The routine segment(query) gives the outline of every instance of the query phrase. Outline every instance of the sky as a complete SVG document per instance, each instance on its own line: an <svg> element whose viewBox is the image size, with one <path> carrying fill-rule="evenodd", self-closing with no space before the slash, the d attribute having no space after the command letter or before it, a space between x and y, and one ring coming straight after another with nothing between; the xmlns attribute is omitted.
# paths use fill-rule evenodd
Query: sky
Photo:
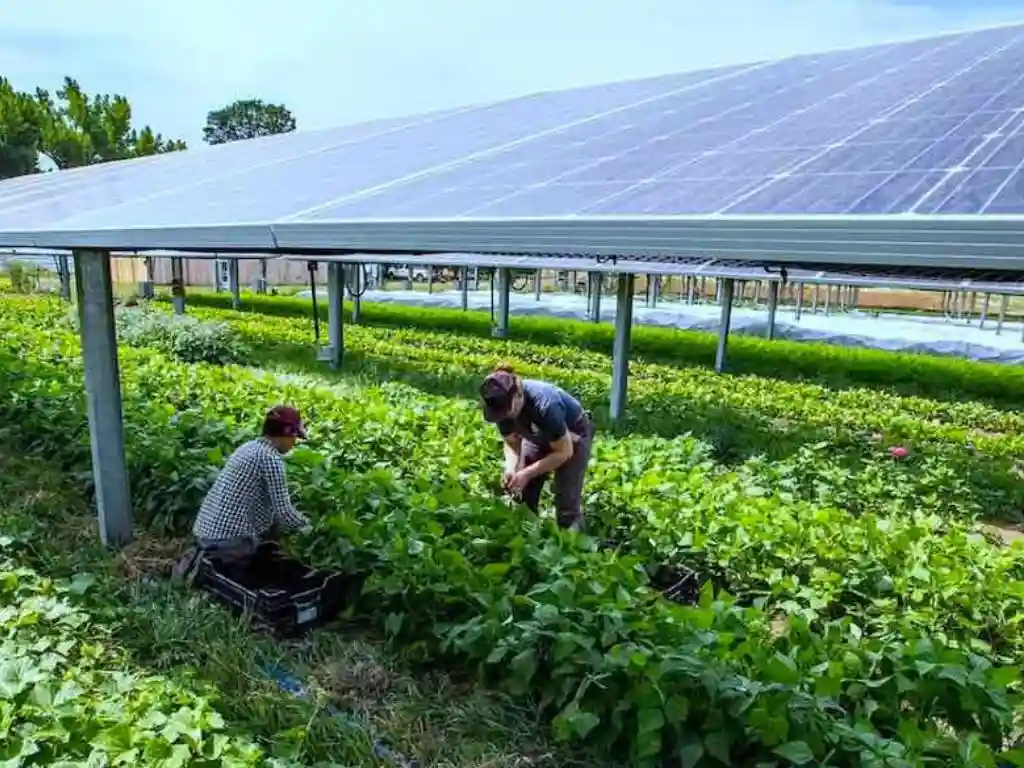
<svg viewBox="0 0 1024 768"><path fill-rule="evenodd" d="M207 112L240 98L258 98L290 107L301 128L317 128L479 102L541 91L909 38L1024 20L1024 0L632 0L289 0L177 0L173 3L103 0L92 4L74 0L8 0L0 5L0 70L18 89L57 88L66 74L75 77L87 92L121 93L131 100L137 125L148 124L165 135L198 144Z"/></svg>

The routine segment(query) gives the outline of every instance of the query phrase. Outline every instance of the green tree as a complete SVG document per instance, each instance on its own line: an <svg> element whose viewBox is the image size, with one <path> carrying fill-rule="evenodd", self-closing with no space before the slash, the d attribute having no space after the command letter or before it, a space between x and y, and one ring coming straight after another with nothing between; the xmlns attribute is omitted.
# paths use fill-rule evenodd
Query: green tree
<svg viewBox="0 0 1024 768"><path fill-rule="evenodd" d="M258 99L237 100L237 101L220 109L208 112L206 125L203 129L204 141L212 145L276 134L291 132L296 129L296 121L291 112L283 105L268 104Z"/></svg>
<svg viewBox="0 0 1024 768"><path fill-rule="evenodd" d="M36 172L38 168L38 154L42 146L42 134L45 117L37 101L30 95L16 91L7 79L0 77L0 178L7 178Z"/></svg>
<svg viewBox="0 0 1024 768"><path fill-rule="evenodd" d="M166 140L147 126L137 130L131 126L132 111L129 101L121 95L97 95L90 98L73 78L66 78L63 86L53 96L46 90L39 88L32 94L16 91L7 80L0 78L0 178L38 172L38 152L45 152L60 169L185 149L185 142L177 140Z"/></svg>

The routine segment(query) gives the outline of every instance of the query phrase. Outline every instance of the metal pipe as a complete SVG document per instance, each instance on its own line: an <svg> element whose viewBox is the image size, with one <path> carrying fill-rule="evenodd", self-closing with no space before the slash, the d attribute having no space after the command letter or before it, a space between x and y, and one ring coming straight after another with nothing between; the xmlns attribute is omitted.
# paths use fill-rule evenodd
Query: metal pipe
<svg viewBox="0 0 1024 768"><path fill-rule="evenodd" d="M691 276L692 277L687 278L687 302L690 306L694 304L694 298L695 278Z"/></svg>
<svg viewBox="0 0 1024 768"><path fill-rule="evenodd" d="M798 283L797 286L796 300L795 315L796 320L799 321L801 317L804 297L804 283Z"/></svg>
<svg viewBox="0 0 1024 768"><path fill-rule="evenodd" d="M184 261L182 257L171 257L171 293L175 314L181 315L185 314L186 300L186 293L184 275Z"/></svg>
<svg viewBox="0 0 1024 768"><path fill-rule="evenodd" d="M979 329L983 329L986 321L991 297L991 292L986 292L983 297L982 309L979 321Z"/></svg>
<svg viewBox="0 0 1024 768"><path fill-rule="evenodd" d="M434 269L432 265L428 266L427 289L428 294L432 294L434 279Z"/></svg>
<svg viewBox="0 0 1024 768"><path fill-rule="evenodd" d="M267 279L268 269L267 259L259 259L259 280L257 286L257 293L262 294L266 294L268 291Z"/></svg>
<svg viewBox="0 0 1024 768"><path fill-rule="evenodd" d="M125 545L131 541L133 532L131 501L126 460L121 395L113 305L110 254L104 251L74 251L75 273L93 473L101 539L105 546Z"/></svg>
<svg viewBox="0 0 1024 768"><path fill-rule="evenodd" d="M501 338L508 337L509 328L511 273L510 268L500 268L498 271L498 312L497 323L494 331L494 335Z"/></svg>
<svg viewBox="0 0 1024 768"><path fill-rule="evenodd" d="M354 274L353 279L355 291L350 291L352 294L353 306L351 319L353 324L358 324L361 319L361 297L367 287L366 270L364 263L353 264Z"/></svg>
<svg viewBox="0 0 1024 768"><path fill-rule="evenodd" d="M590 320L595 323L600 323L601 313L602 277L601 273L590 273L588 277L591 297L590 306Z"/></svg>
<svg viewBox="0 0 1024 768"><path fill-rule="evenodd" d="M819 295L819 285L815 284L812 287L811 305L812 303L811 310L812 314L816 314L818 305Z"/></svg>
<svg viewBox="0 0 1024 768"><path fill-rule="evenodd" d="M343 294L344 290L343 265L337 262L329 262L327 279L328 295L328 331L329 359L330 365L334 368L340 367L343 357Z"/></svg>
<svg viewBox="0 0 1024 768"><path fill-rule="evenodd" d="M65 301L70 301L71 297L71 269L69 257L65 254L57 256L58 275L60 283L60 298Z"/></svg>
<svg viewBox="0 0 1024 768"><path fill-rule="evenodd" d="M996 330L997 335L1001 334L1010 298L1009 295L1002 295Z"/></svg>
<svg viewBox="0 0 1024 768"><path fill-rule="evenodd" d="M613 422L620 420L624 415L627 399L631 329L632 321L634 285L634 275L618 274L615 325L615 333L613 345L612 370L612 377L610 397L610 417Z"/></svg>
<svg viewBox="0 0 1024 768"><path fill-rule="evenodd" d="M534 285L535 301L540 301L542 289L542 270L539 269L534 272Z"/></svg>
<svg viewBox="0 0 1024 768"><path fill-rule="evenodd" d="M461 295L461 307L464 312L468 309L469 276L469 268L465 266L462 270L460 283Z"/></svg>
<svg viewBox="0 0 1024 768"><path fill-rule="evenodd" d="M229 287L232 298L232 308L236 310L240 308L241 304L240 299L239 270L239 259L232 259L228 262L229 280Z"/></svg>
<svg viewBox="0 0 1024 768"><path fill-rule="evenodd" d="M725 368L729 331L731 320L732 302L734 290L734 280L728 278L720 281L722 285L722 303L715 362L715 369L716 373L722 373Z"/></svg>
<svg viewBox="0 0 1024 768"><path fill-rule="evenodd" d="M768 300L768 331L767 336L769 340L773 340L775 336L776 317L779 292L779 282L771 281L768 286L769 293Z"/></svg>

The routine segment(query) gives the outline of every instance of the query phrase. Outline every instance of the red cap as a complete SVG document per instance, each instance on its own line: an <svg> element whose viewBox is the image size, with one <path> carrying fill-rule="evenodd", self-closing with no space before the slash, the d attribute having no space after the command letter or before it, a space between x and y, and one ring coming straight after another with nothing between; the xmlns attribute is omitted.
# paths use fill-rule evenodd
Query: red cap
<svg viewBox="0 0 1024 768"><path fill-rule="evenodd" d="M271 437L291 437L306 438L305 428L299 411L292 407L284 405L277 405L267 413L264 424L264 435Z"/></svg>

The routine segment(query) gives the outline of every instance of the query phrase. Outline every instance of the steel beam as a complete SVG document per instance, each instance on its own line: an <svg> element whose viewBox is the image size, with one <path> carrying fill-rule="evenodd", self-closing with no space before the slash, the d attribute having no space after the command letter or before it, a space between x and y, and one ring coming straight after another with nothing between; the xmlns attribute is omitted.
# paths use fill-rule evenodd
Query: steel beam
<svg viewBox="0 0 1024 768"><path fill-rule="evenodd" d="M344 288L343 265L336 262L328 263L327 285L328 289L328 328L329 362L333 368L337 368L341 365L343 358L343 294Z"/></svg>
<svg viewBox="0 0 1024 768"><path fill-rule="evenodd" d="M469 275L469 267L463 267L461 274L460 284L461 292L461 307L463 311L468 310Z"/></svg>
<svg viewBox="0 0 1024 768"><path fill-rule="evenodd" d="M619 421L624 414L627 400L628 378L631 330L633 310L634 275L619 274L618 279L615 324L615 333L613 347L611 392L610 397L610 416L613 421Z"/></svg>
<svg viewBox="0 0 1024 768"><path fill-rule="evenodd" d="M715 372L720 373L725 371L725 366L729 332L731 320L732 302L734 287L734 279L725 279L720 281L722 288L722 298L721 311L715 362Z"/></svg>
<svg viewBox="0 0 1024 768"><path fill-rule="evenodd" d="M89 426L93 473L101 539L104 545L117 546L129 543L132 538L132 512L125 451L122 406L113 305L113 294L109 253L104 251L75 251L75 275L85 379L85 391Z"/></svg>
<svg viewBox="0 0 1024 768"><path fill-rule="evenodd" d="M509 330L511 277L511 270L507 268L497 269L497 289L498 293L496 325L494 329L494 335L501 338L507 337Z"/></svg>
<svg viewBox="0 0 1024 768"><path fill-rule="evenodd" d="M540 301L542 290L542 270L538 269L534 274L534 283L535 301Z"/></svg>
<svg viewBox="0 0 1024 768"><path fill-rule="evenodd" d="M598 324L601 320L602 275L599 273L588 273L590 300L589 312L591 321Z"/></svg>
<svg viewBox="0 0 1024 768"><path fill-rule="evenodd" d="M779 294L779 283L775 281L770 281L768 287L769 292L768 301L768 321L767 338L772 341L775 338L776 324L776 317Z"/></svg>

